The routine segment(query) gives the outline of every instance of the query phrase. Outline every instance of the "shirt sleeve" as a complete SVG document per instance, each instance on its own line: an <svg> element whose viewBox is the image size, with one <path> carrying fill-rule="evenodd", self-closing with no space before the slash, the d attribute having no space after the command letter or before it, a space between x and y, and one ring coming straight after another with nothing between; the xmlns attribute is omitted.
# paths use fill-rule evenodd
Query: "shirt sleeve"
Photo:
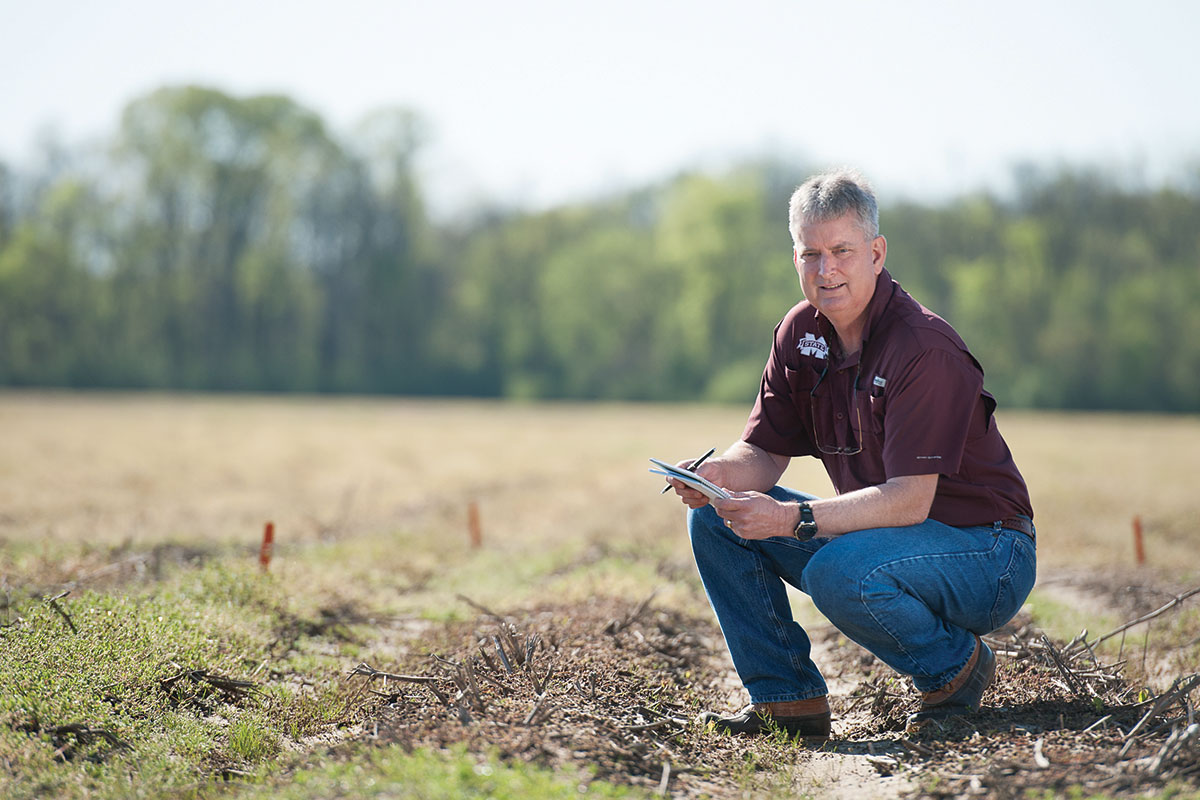
<svg viewBox="0 0 1200 800"><path fill-rule="evenodd" d="M806 422L795 402L795 394L798 383L797 371L787 366L783 355L788 341L790 328L786 319L776 326L771 353L763 373L757 398L742 435L741 439L770 453L788 456L814 455L816 451L806 428Z"/></svg>
<svg viewBox="0 0 1200 800"><path fill-rule="evenodd" d="M883 463L886 477L932 474L952 475L959 471L968 440L973 413L982 399L983 375L967 354L941 348L930 348L917 357L888 393L884 424Z"/></svg>

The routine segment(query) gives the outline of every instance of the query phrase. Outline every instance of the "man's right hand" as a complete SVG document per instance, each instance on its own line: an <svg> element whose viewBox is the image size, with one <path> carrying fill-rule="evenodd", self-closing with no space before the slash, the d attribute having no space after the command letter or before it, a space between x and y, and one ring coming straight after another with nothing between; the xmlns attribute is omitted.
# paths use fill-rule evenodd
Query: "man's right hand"
<svg viewBox="0 0 1200 800"><path fill-rule="evenodd" d="M709 503L709 498L702 493L674 479L667 479L683 503L692 509L701 508ZM695 472L718 486L725 488L725 476L726 470L720 458L707 461ZM685 460L676 464L676 466L685 469L690 469L693 460Z"/></svg>
<svg viewBox="0 0 1200 800"><path fill-rule="evenodd" d="M767 492L773 487L782 475L790 460L787 456L775 455L743 441L736 442L722 455L705 461L695 472L709 481L728 491L752 491ZM707 496L676 481L670 481L676 493L689 508L696 509L709 504ZM679 467L690 468L692 460L677 463Z"/></svg>

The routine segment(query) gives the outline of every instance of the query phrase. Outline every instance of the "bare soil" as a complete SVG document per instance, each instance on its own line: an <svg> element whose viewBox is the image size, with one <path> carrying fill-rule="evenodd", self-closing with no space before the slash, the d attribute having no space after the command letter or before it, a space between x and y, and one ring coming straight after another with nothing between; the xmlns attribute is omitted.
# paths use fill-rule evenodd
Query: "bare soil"
<svg viewBox="0 0 1200 800"><path fill-rule="evenodd" d="M919 698L910 684L828 624L809 626L814 656L830 684L835 733L828 742L790 741L781 735L751 739L718 734L695 721L701 710L735 710L746 700L709 609L679 610L651 595L640 600L612 596L494 611L460 596L477 614L470 620L442 623L410 618L380 622L352 603L322 609L315 620L297 619L279 634L284 650L301 635L328 641L334 653L345 640L385 661L358 665L348 676L358 693L348 714L355 727L310 742L312 748L344 748L348 758L362 745L442 749L461 746L478 756L533 763L591 781L627 784L678 798L768 796L789 792L815 798L1022 797L1028 790L1130 797L1175 791L1200 792L1200 728L1192 700L1200 690L1195 644L1175 635L1164 648L1139 625L1129 629L1138 646L1122 647L1116 659L1098 656L1089 646L1098 632L1071 641L1053 640L1026 613L987 638L998 657L997 679L984 698L986 709L969 717L912 730L906 723ZM1088 616L1132 621L1150 615L1191 590L1168 573L1127 569L1050 572L1039 581L1039 590ZM229 553L163 545L144 552L116 550L75 571L73 583L115 590L128 581L152 580L165 567L191 564ZM1196 598L1154 618L1164 629ZM39 577L47 586L62 578L61 565Z"/></svg>
<svg viewBox="0 0 1200 800"><path fill-rule="evenodd" d="M369 711L366 740L408 748L465 745L470 751L560 769L578 769L581 782L600 780L643 786L674 797L727 797L793 791L816 797L1018 797L1030 789L1064 791L1073 786L1114 797L1139 796L1157 787L1200 788L1200 747L1190 699L1200 680L1191 678L1184 691L1151 693L1129 684L1120 665L1105 664L1080 643L1051 642L1025 617L987 638L998 653L997 679L985 698L986 709L969 717L909 731L906 718L919 704L911 685L830 626L813 629L814 656L829 679L836 731L829 742L789 741L783 736L748 739L715 733L694 721L702 709L736 709L741 691L711 616L657 608L650 597L640 603L604 598L583 605L547 606L499 613L481 608L477 619L422 631L394 664L359 667Z"/></svg>

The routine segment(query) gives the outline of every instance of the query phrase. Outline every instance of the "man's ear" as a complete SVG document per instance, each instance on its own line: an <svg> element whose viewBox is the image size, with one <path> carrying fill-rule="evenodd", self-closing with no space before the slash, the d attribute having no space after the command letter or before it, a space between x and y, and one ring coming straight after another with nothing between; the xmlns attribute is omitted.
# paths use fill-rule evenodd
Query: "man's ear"
<svg viewBox="0 0 1200 800"><path fill-rule="evenodd" d="M887 249L886 237L879 235L873 239L871 246L874 271L877 276L882 270L886 261Z"/></svg>

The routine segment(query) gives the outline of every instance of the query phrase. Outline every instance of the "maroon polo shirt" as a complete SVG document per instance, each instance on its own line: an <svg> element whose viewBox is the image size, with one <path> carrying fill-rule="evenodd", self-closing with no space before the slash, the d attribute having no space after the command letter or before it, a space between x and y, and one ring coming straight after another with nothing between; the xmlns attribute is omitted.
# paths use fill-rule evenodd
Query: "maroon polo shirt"
<svg viewBox="0 0 1200 800"><path fill-rule="evenodd" d="M877 279L859 352L837 360L830 345L837 340L831 323L806 300L793 307L775 329L773 348L761 380L760 392L741 439L772 453L789 456L813 455L821 459L838 494L883 483L892 477L938 473L939 479L929 518L958 527L984 525L1016 515L1033 516L1027 488L993 417L996 401L983 387L983 370L951 326L915 301L884 269Z"/></svg>

